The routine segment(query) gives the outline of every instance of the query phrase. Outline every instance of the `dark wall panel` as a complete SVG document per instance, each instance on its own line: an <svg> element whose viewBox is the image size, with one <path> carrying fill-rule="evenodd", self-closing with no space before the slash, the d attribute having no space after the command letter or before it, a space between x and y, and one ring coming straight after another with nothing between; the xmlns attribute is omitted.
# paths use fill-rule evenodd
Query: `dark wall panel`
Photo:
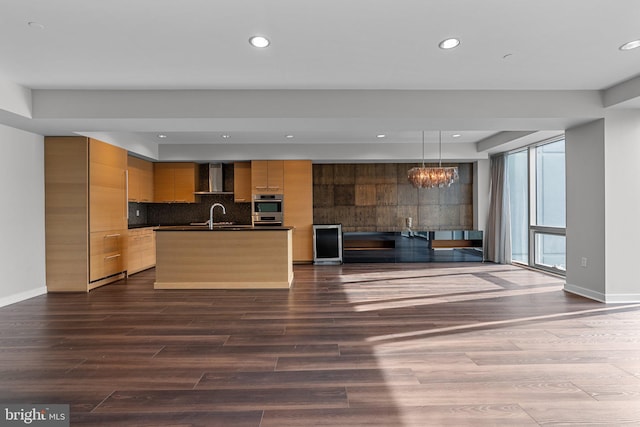
<svg viewBox="0 0 640 427"><path fill-rule="evenodd" d="M406 219L411 216L414 230L473 229L473 167L471 163L449 164L445 166L458 166L459 170L460 180L449 188L416 189L406 180L409 168L420 165L412 164L383 163L385 164L318 164L313 166L314 188L314 223L319 224L342 223L344 231L400 231L405 227Z"/></svg>

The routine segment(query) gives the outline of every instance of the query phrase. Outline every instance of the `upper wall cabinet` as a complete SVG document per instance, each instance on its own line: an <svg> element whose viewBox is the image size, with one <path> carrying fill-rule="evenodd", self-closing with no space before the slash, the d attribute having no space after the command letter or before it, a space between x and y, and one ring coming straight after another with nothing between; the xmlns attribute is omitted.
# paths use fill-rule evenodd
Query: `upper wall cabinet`
<svg viewBox="0 0 640 427"><path fill-rule="evenodd" d="M153 202L154 198L154 170L153 163L148 161L131 156L128 156L128 200L132 202Z"/></svg>
<svg viewBox="0 0 640 427"><path fill-rule="evenodd" d="M250 162L234 162L234 199L235 203L246 203L251 202L251 193L252 189L251 180L251 172L252 170Z"/></svg>
<svg viewBox="0 0 640 427"><path fill-rule="evenodd" d="M154 201L159 202L194 203L198 176L197 164L193 163L154 163Z"/></svg>
<svg viewBox="0 0 640 427"><path fill-rule="evenodd" d="M251 162L251 171L252 193L255 194L281 194L284 190L284 160L257 160Z"/></svg>
<svg viewBox="0 0 640 427"><path fill-rule="evenodd" d="M97 140L89 139L89 166L90 184L89 191L90 213L90 232L126 229L127 225L128 208L126 197L126 182L127 154L125 150Z"/></svg>

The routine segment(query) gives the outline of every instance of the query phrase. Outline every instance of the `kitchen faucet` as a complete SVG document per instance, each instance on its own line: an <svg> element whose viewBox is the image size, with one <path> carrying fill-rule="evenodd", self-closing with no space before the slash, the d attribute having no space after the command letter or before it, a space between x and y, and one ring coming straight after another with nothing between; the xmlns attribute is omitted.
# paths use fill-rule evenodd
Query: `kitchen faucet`
<svg viewBox="0 0 640 427"><path fill-rule="evenodd" d="M223 211L223 214L226 215L226 211L225 206L220 203L214 203L210 208L209 228L211 230L213 230L214 220L214 208L217 206L221 207Z"/></svg>

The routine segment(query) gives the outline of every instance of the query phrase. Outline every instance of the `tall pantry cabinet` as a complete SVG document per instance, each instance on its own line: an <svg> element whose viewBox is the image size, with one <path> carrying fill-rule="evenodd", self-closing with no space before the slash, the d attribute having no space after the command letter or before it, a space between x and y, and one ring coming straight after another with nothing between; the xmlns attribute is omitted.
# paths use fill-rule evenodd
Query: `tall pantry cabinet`
<svg viewBox="0 0 640 427"><path fill-rule="evenodd" d="M94 288L120 279L126 275L127 219L128 207L126 189L127 151L87 137L45 137L45 211L46 233L46 269L47 289L51 292L86 292Z"/></svg>
<svg viewBox="0 0 640 427"><path fill-rule="evenodd" d="M308 160L291 160L283 162L284 170L283 178L284 196L284 225L294 227L293 234L293 258L294 262L302 263L311 262L313 258L313 185L312 162Z"/></svg>

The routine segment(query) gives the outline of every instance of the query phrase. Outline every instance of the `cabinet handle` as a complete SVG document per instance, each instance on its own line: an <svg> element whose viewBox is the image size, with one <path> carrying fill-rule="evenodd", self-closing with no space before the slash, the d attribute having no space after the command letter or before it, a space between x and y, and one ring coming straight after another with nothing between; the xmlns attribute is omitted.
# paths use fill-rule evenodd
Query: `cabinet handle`
<svg viewBox="0 0 640 427"><path fill-rule="evenodd" d="M129 173L128 169L125 169L125 217L128 222L129 218L128 201L129 197Z"/></svg>
<svg viewBox="0 0 640 427"><path fill-rule="evenodd" d="M122 236L120 235L122 234L119 233L115 234L105 235L104 238L116 238Z"/></svg>
<svg viewBox="0 0 640 427"><path fill-rule="evenodd" d="M105 257L105 260L108 260L120 257L122 255L120 254L117 254L113 255Z"/></svg>
<svg viewBox="0 0 640 427"><path fill-rule="evenodd" d="M257 186L254 188L259 189L267 189L270 187L264 186Z"/></svg>

